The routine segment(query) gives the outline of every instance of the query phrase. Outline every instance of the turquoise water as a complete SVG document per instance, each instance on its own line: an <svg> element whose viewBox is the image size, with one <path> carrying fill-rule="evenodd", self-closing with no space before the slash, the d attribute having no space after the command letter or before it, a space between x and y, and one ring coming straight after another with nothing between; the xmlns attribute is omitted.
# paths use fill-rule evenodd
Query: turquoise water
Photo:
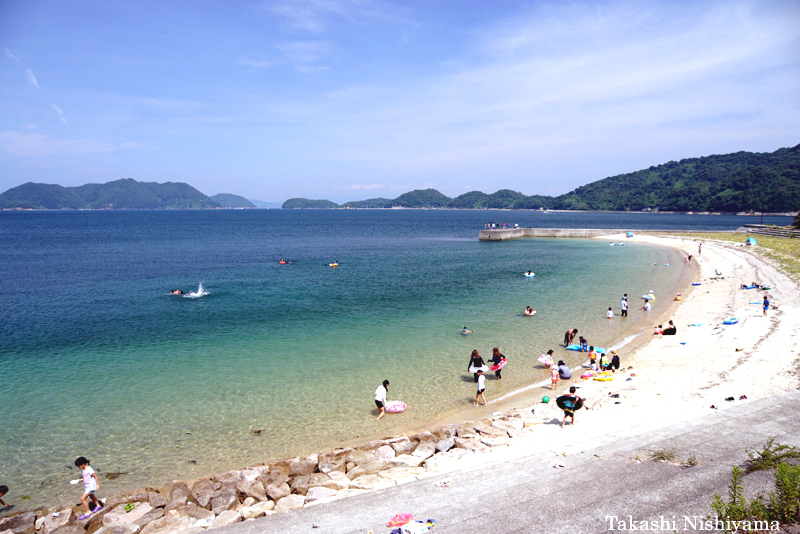
<svg viewBox="0 0 800 534"><path fill-rule="evenodd" d="M487 243L476 241L484 222L501 217L524 226L623 227L685 227L702 219L588 217L530 213L463 211L260 211L0 213L3 306L0 399L2 478L25 507L74 501L80 491L66 482L76 476L72 461L86 455L101 474L101 493L160 484L173 478L196 477L298 453L321 451L351 440L385 436L424 425L468 407L474 399L474 383L465 368L473 348L487 358L495 345L509 358L502 382L487 381L489 402L547 377L535 359L548 348L573 365L581 358L558 347L567 327L578 327L594 345L611 346L619 342L642 316L607 321L604 312L610 306L618 312L619 296L627 292L635 309L638 296L653 288L665 307L679 284L684 265L678 252L633 243L613 248L603 241L546 239ZM372 393L383 379L390 379L389 397L407 401L408 411L376 422ZM170 295L171 288L195 291L201 283L207 294L197 299ZM710 227L743 224L737 219L708 221ZM520 316L527 304L539 311L534 318ZM476 332L464 337L458 332L465 324ZM126 473L112 481L102 476L112 472ZM538 274L531 280L522 276L529 268ZM281 256L293 263L279 266Z"/></svg>

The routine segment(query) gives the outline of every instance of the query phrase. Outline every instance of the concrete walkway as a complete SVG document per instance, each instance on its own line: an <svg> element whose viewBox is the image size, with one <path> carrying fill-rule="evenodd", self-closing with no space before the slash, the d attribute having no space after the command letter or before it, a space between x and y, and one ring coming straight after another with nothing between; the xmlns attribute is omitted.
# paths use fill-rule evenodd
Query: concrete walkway
<svg viewBox="0 0 800 534"><path fill-rule="evenodd" d="M634 431L603 437L592 444L578 443L564 451L567 456L556 456L550 451L471 470L442 475L387 489L217 529L217 534L310 533L324 534L389 533L386 523L395 513L412 513L416 519L436 519L434 534L470 534L521 533L573 534L630 531L629 516L635 521L660 522L651 532L696 531L690 520L712 515L710 505L716 492L725 497L732 465L741 465L747 458L746 450L760 450L769 437L775 436L778 442L800 447L800 391L791 391L757 401L736 401L737 405L707 414L691 422L638 434ZM699 462L694 467L640 460L648 458L651 451L672 450L683 462L692 456ZM772 474L756 473L745 477L746 492L769 491ZM448 488L435 485L441 480L450 480ZM564 464L564 468L553 468L556 463ZM618 522L626 521L624 530Z"/></svg>

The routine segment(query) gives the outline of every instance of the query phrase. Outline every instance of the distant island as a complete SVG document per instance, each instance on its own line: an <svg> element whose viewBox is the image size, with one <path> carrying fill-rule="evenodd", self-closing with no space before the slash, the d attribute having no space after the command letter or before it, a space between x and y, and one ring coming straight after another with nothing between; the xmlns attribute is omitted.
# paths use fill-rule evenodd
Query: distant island
<svg viewBox="0 0 800 534"><path fill-rule="evenodd" d="M593 182L557 197L539 195L527 196L515 191L503 189L491 194L473 191L451 198L434 189L417 190L406 193L392 200L381 198L337 204L328 200L313 200L302 198L290 198L281 207L285 209L383 208L464 209L543 209L566 210L643 211L714 212L757 212L786 213L800 210L800 145L790 148L783 148L771 153L742 152L673 161L631 173L614 176Z"/></svg>
<svg viewBox="0 0 800 534"><path fill-rule="evenodd" d="M673 161L636 172L609 177L587 184L560 196L527 195L504 188L491 194L473 191L451 198L434 189L416 190L405 193L394 199L378 198L347 202L341 205L326 199L291 198L279 206L284 209L388 209L407 208L430 209L529 209L627 211L742 212L790 213L800 210L800 145L768 153L741 152ZM186 183L148 183L126 178L102 184L90 184L74 187L29 182L0 194L0 209L192 209L278 207L259 201L251 201L241 196L222 193L209 197Z"/></svg>

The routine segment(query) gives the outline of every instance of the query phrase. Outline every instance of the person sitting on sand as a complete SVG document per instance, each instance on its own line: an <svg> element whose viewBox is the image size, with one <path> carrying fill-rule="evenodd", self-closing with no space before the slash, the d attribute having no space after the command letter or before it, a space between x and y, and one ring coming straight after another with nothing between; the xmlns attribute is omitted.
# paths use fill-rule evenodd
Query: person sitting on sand
<svg viewBox="0 0 800 534"><path fill-rule="evenodd" d="M572 328L567 331L564 336L564 342L565 346L566 346L573 343L574 338L578 333L578 329L574 328Z"/></svg>
<svg viewBox="0 0 800 534"><path fill-rule="evenodd" d="M677 333L677 328L674 324L672 320L669 321L669 326L663 330L663 335L676 335Z"/></svg>
<svg viewBox="0 0 800 534"><path fill-rule="evenodd" d="M605 371L608 370L610 365L608 360L607 357L606 353L600 353L599 358L599 367L601 371Z"/></svg>
<svg viewBox="0 0 800 534"><path fill-rule="evenodd" d="M534 310L529 306L527 306L525 312L524 310L524 315L528 316L532 316L536 314L536 310Z"/></svg>
<svg viewBox="0 0 800 534"><path fill-rule="evenodd" d="M661 324L654 326L654 330L653 335L662 335L663 333L663 328Z"/></svg>
<svg viewBox="0 0 800 534"><path fill-rule="evenodd" d="M571 417L571 423L574 427L575 422L574 407L580 397L576 395L576 388L573 386L569 388L569 393L564 395L572 398L567 400L566 407L563 409L564 413L564 417L562 421L561 427L563 428L566 421L567 417Z"/></svg>
<svg viewBox="0 0 800 534"><path fill-rule="evenodd" d="M616 351L612 349L611 354L611 361L609 367L612 372L615 372L615 370L619 370L620 366L620 359Z"/></svg>
<svg viewBox="0 0 800 534"><path fill-rule="evenodd" d="M640 309L643 311L650 311L651 307L650 301L647 298L646 300L645 298L643 307Z"/></svg>
<svg viewBox="0 0 800 534"><path fill-rule="evenodd" d="M563 360L559 360L557 368L561 379L572 379L572 374L570 369Z"/></svg>

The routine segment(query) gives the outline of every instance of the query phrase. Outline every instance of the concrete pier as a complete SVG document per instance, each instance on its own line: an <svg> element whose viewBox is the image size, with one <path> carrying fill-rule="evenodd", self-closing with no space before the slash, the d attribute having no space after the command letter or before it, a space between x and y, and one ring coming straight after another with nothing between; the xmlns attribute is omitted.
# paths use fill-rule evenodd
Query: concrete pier
<svg viewBox="0 0 800 534"><path fill-rule="evenodd" d="M523 238L589 238L606 235L621 234L628 232L650 235L674 234L698 232L709 233L719 233L730 232L730 230L656 230L614 229L603 228L597 229L544 228L509 228L505 229L479 230L479 241L499 241ZM735 231L741 232L745 229L741 228Z"/></svg>
<svg viewBox="0 0 800 534"><path fill-rule="evenodd" d="M479 241L498 241L522 238L542 238L546 237L559 238L589 238L598 236L624 233L631 230L611 229L580 229L558 228L510 228L504 229L479 230Z"/></svg>

